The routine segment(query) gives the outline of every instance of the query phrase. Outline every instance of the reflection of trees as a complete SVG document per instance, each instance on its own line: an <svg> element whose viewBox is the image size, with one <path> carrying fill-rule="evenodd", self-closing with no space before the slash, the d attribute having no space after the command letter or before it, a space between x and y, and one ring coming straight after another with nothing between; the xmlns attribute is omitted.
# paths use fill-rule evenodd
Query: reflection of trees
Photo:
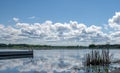
<svg viewBox="0 0 120 73"><path fill-rule="evenodd" d="M88 66L86 67L85 68L85 73L108 73L108 68L110 67L106 66Z"/></svg>
<svg viewBox="0 0 120 73"><path fill-rule="evenodd" d="M39 71L41 72L37 71L32 72L35 73L49 73L45 71Z"/></svg>
<svg viewBox="0 0 120 73"><path fill-rule="evenodd" d="M109 71L109 67L107 66L87 66L83 68L79 67L75 67L71 69L72 73L79 73L79 71L82 71L84 73L108 73Z"/></svg>

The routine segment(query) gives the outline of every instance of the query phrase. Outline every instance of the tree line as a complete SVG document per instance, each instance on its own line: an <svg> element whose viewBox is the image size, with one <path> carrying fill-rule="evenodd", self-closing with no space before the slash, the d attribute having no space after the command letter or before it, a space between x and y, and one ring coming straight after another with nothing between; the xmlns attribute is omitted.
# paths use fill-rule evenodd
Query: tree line
<svg viewBox="0 0 120 73"><path fill-rule="evenodd" d="M113 48L111 49L118 48L119 49L120 48L120 44L116 44L110 45L112 44L107 44L99 45L91 44L88 46L78 46L80 45L76 46L59 46L45 45L39 45L25 44L8 44L0 43L0 48L33 48L31 49L36 48L40 49L39 48L45 49L45 48L49 49L54 48L52 49L57 48L72 48L70 49L78 48L82 49L89 48L96 48L94 49L99 48L101 49L102 48Z"/></svg>

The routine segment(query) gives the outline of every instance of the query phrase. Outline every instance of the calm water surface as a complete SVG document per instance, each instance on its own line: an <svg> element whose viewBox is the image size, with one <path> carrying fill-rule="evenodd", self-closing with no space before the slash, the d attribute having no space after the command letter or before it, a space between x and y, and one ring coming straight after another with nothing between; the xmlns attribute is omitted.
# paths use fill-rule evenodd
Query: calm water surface
<svg viewBox="0 0 120 73"><path fill-rule="evenodd" d="M63 49L61 50L34 50L34 58L26 58L16 59L12 59L0 60L0 73L95 73L99 72L103 73L107 73L112 70L114 70L114 68L118 68L120 67L120 63L119 65L118 63L112 64L108 67L98 67L100 66L94 67L86 67L83 65L84 59L84 55L92 50L87 49L81 50L69 50ZM114 54L112 59L113 61L118 60L120 60L120 50L114 49L115 50L110 50L110 54ZM5 50L0 50L1 51L8 51L9 49Z"/></svg>

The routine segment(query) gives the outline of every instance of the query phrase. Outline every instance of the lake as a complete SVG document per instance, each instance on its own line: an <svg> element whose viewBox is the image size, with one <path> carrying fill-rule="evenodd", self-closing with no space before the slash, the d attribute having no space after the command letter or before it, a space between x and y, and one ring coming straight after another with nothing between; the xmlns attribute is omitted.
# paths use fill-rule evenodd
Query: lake
<svg viewBox="0 0 120 73"><path fill-rule="evenodd" d="M112 70L114 70L116 68L120 68L120 64L118 63L110 64L109 67L95 66L97 67L85 67L83 63L84 62L84 58L85 54L90 52L92 50L88 49L82 49L76 50L78 49L73 50L61 49L55 49L57 50L53 49L55 50L34 50L34 57L32 58L26 58L14 59L10 59L0 60L0 73L98 73L95 71L99 70L102 73L107 73L106 70L109 72ZM116 49L112 49L114 50L110 50L110 54L113 54L112 59L112 61L115 61L120 60L120 50ZM0 51L10 51L14 50L18 51L15 49L11 49L13 50L9 49L1 49Z"/></svg>

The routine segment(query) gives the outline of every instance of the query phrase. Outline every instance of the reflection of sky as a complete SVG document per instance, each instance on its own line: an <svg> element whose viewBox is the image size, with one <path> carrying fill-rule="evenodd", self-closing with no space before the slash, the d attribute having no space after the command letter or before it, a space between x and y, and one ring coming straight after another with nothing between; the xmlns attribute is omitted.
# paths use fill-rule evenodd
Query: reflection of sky
<svg viewBox="0 0 120 73"><path fill-rule="evenodd" d="M1 60L0 61L0 73L7 73L9 72L14 73L12 72L16 73L14 72L21 73L85 73L83 69L83 63L82 65L84 55L86 52L90 52L87 50L61 50L63 51L57 50L35 50L34 53L34 57L33 59L29 58L19 59ZM120 57L120 51L116 50L112 50L114 51L109 51L111 52L115 54L115 55L119 55ZM77 67L80 70L78 71L77 72ZM120 58L115 57L115 58L120 59ZM120 67L120 64L119 66L117 65L117 67ZM115 66L116 66L116 65L112 65ZM115 52L117 53L114 53Z"/></svg>

